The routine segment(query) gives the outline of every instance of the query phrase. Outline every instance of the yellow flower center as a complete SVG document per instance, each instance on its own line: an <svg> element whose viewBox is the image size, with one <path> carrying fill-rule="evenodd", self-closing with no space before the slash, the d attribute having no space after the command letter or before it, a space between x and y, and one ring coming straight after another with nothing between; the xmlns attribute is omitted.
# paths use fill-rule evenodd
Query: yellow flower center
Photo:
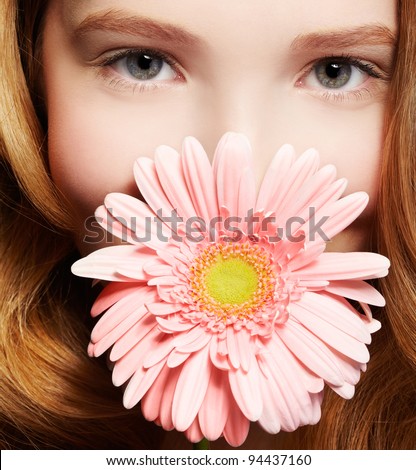
<svg viewBox="0 0 416 470"><path fill-rule="evenodd" d="M249 300L258 288L259 277L254 267L245 260L237 257L233 257L225 260L222 256L218 255L216 263L212 265L211 269L207 272L205 280L208 293L217 301L221 304L240 304Z"/></svg>
<svg viewBox="0 0 416 470"><path fill-rule="evenodd" d="M189 284L189 294L197 306L198 310L218 319L226 320L232 317L246 320L254 315L262 314L273 301L276 283L276 278L270 253L258 245L248 242L243 243L217 243L206 246L193 261L188 274Z"/></svg>

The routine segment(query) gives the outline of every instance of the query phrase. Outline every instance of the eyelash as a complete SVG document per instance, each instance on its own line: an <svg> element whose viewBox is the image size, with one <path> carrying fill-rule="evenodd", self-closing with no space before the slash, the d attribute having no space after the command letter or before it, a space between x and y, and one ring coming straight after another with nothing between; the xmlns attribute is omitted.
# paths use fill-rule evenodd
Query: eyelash
<svg viewBox="0 0 416 470"><path fill-rule="evenodd" d="M107 82L109 86L117 90L124 91L130 91L134 93L147 92L159 89L167 86L171 86L171 82L163 83L163 81L150 81L136 82L128 80L120 76L115 78L114 71L110 72L109 69L113 64L122 59L131 56L143 54L148 54L164 61L174 70L177 75L176 81L181 80L185 79L180 71L180 65L178 61L169 54L159 50L149 49L136 49L132 48L116 52L108 57L104 58L98 65L100 74ZM375 65L362 60L347 54L339 55L328 55L315 60L310 64L307 70L303 73L301 78L297 80L296 85L302 88L302 81L313 71L317 64L327 61L341 62L357 68L374 79L384 82L389 82L389 77L384 72L378 71ZM320 91L314 90L313 93L318 95L322 99L326 101L338 102L340 103L352 99L358 101L371 97L374 92L369 88L364 87L357 90L343 91Z"/></svg>
<svg viewBox="0 0 416 470"><path fill-rule="evenodd" d="M360 59L347 54L342 54L340 55L330 55L322 57L314 61L302 75L302 76L297 82L298 87L302 87L302 82L314 69L319 63L323 63L327 61L332 61L350 65L357 68L371 77L382 82L388 82L390 78L388 75L378 70L374 64L366 62ZM357 90L351 90L346 92L342 91L327 91L321 92L314 90L313 92L326 101L338 102L340 103L351 99L358 101L371 97L373 94L373 89L364 87Z"/></svg>
<svg viewBox="0 0 416 470"><path fill-rule="evenodd" d="M103 59L98 65L99 69L99 73L104 79L108 81L108 85L113 88L121 91L125 90L137 93L155 90L170 85L162 82L151 81L135 82L126 79L120 76L115 78L114 73L107 70L115 63L120 60L131 56L145 54L155 57L164 61L174 70L177 75L176 80L183 80L183 76L179 69L180 69L180 64L174 57L159 50L149 49L126 49L115 53L110 56Z"/></svg>

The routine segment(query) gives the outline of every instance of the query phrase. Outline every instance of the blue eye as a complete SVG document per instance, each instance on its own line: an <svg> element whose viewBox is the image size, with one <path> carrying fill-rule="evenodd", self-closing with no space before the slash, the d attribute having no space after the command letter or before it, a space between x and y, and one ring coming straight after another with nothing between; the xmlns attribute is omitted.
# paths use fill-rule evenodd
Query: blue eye
<svg viewBox="0 0 416 470"><path fill-rule="evenodd" d="M161 54L156 52L138 51L124 51L116 54L106 61L104 65L110 66L121 75L126 78L141 81L153 81L172 80L176 78L177 74L173 68L173 64Z"/></svg>
<svg viewBox="0 0 416 470"><path fill-rule="evenodd" d="M337 91L337 90L350 91L361 87L370 77L379 79L383 77L377 72L374 65L357 59L346 57L329 57L317 61L302 80L304 85L312 89L323 89Z"/></svg>
<svg viewBox="0 0 416 470"><path fill-rule="evenodd" d="M295 86L304 90L310 95L326 101L332 101L339 104L345 101L365 101L380 96L386 92L388 84L390 80L390 75L373 62L345 54L339 56L333 55L319 58L308 64L301 77L297 79Z"/></svg>
<svg viewBox="0 0 416 470"><path fill-rule="evenodd" d="M141 80L148 80L153 78L159 75L163 68L164 64L163 60L159 58L152 56L148 54L137 54L126 57L125 64L128 71L134 78Z"/></svg>
<svg viewBox="0 0 416 470"><path fill-rule="evenodd" d="M347 63L342 63L331 61L320 63L314 67L314 71L316 78L322 86L329 88L340 88L346 85L351 79L354 73L356 73L351 65Z"/></svg>

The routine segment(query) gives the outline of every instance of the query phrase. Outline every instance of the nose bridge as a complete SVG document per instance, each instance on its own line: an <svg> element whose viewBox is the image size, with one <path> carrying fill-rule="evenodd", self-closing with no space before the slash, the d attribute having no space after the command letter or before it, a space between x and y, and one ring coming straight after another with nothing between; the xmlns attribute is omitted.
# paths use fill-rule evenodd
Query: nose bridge
<svg viewBox="0 0 416 470"><path fill-rule="evenodd" d="M266 87L261 85L261 81L246 78L230 86L220 84L217 89L216 94L216 99L212 101L215 112L215 125L220 133L229 130L246 134L253 145L259 136L261 130L267 124L264 122L267 112L268 103L266 101Z"/></svg>
<svg viewBox="0 0 416 470"><path fill-rule="evenodd" d="M209 94L205 94L203 109L204 120L201 122L200 135L208 152L212 156L219 139L225 132L230 131L243 133L249 138L253 153L253 165L258 186L263 176L268 164L279 144L278 127L277 121L281 121L281 116L277 116L277 107L276 103L278 99L272 85L248 76L231 86L224 81L212 86Z"/></svg>

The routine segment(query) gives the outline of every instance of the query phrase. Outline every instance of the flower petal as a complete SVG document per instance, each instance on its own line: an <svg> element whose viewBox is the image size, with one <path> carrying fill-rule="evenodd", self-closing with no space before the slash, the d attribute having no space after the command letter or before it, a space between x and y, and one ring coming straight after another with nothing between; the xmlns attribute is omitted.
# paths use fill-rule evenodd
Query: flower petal
<svg viewBox="0 0 416 470"><path fill-rule="evenodd" d="M238 190L238 208L237 213L242 220L241 223L242 230L247 234L247 224L246 220L252 210L253 213L254 209L256 200L256 188L253 170L249 167L245 167L243 171L241 176L240 183Z"/></svg>
<svg viewBox="0 0 416 470"><path fill-rule="evenodd" d="M231 404L230 410L226 424L224 430L224 437L228 444L234 447L239 447L246 440L249 430L250 425L250 421L246 418L236 404Z"/></svg>
<svg viewBox="0 0 416 470"><path fill-rule="evenodd" d="M337 387L330 385L330 389L331 388L339 395L343 398L346 399L351 399L354 395L355 391L355 387L347 382L342 385L343 386Z"/></svg>
<svg viewBox="0 0 416 470"><path fill-rule="evenodd" d="M186 321L180 321L180 319L167 319L161 316L156 316L156 320L161 328L161 330L167 333L183 332L191 329L195 326L191 323Z"/></svg>
<svg viewBox="0 0 416 470"><path fill-rule="evenodd" d="M196 210L193 204L188 191L185 179L180 156L175 150L167 146L160 146L156 149L155 156L155 164L157 173L161 186L173 208L177 210L178 216L182 218L186 221L192 217L199 215Z"/></svg>
<svg viewBox="0 0 416 470"><path fill-rule="evenodd" d="M195 418L193 422L189 427L189 428L184 431L184 433L188 440L193 443L197 443L201 441L204 437L201 430L199 423L197 418Z"/></svg>
<svg viewBox="0 0 416 470"><path fill-rule="evenodd" d="M363 343L369 344L371 341L371 337L362 320L359 316L351 312L351 308L347 308L343 303L338 301L336 297L324 294L320 294L312 292L305 292L300 301L292 304L292 314L298 321L306 326L310 331L314 331L309 319L313 323L322 323L323 327L331 329L330 325Z"/></svg>
<svg viewBox="0 0 416 470"><path fill-rule="evenodd" d="M173 422L177 431L184 431L191 425L199 410L206 393L211 373L212 366L208 358L210 348L206 347L191 355L185 363L177 383L175 393L173 398L172 413Z"/></svg>
<svg viewBox="0 0 416 470"><path fill-rule="evenodd" d="M336 351L332 348L330 348L332 352L334 352L337 356L338 361L338 365L341 371L345 381L346 382L352 385L356 385L360 378L362 365L363 365Z"/></svg>
<svg viewBox="0 0 416 470"><path fill-rule="evenodd" d="M271 206L273 200L274 202L281 192L281 188L294 161L296 156L293 146L286 144L285 143L277 152L273 158L266 172L259 191L256 204L256 211L265 210Z"/></svg>
<svg viewBox="0 0 416 470"><path fill-rule="evenodd" d="M173 276L173 270L171 265L167 264L159 259L155 259L150 261L143 264L143 271L149 276L159 277L160 276Z"/></svg>
<svg viewBox="0 0 416 470"><path fill-rule="evenodd" d="M340 330L329 323L321 321L312 315L308 316L311 312L307 309L303 309L301 305L297 305L295 310L294 306L292 315L310 331L323 341L323 342L345 355L361 363L366 363L369 359L369 353L365 344Z"/></svg>
<svg viewBox="0 0 416 470"><path fill-rule="evenodd" d="M319 166L319 155L315 149L308 149L294 162L281 185L279 192L276 196L265 209L268 211L276 212L276 214L280 214L285 206L292 201L294 196L305 183L317 170ZM280 217L277 217L277 224L281 223Z"/></svg>
<svg viewBox="0 0 416 470"><path fill-rule="evenodd" d="M95 217L98 224L110 234L123 242L126 242L133 245L141 246L141 242L143 241L145 245L155 249L159 246L157 239L152 240L152 237L148 237L150 241L145 241L145 238L139 239L136 234L124 225L123 224L124 220L121 221L111 214L104 205L98 207L95 212ZM113 242L113 237L107 237L106 242Z"/></svg>
<svg viewBox="0 0 416 470"><path fill-rule="evenodd" d="M167 357L174 348L173 343L173 335L167 335L164 341L157 345L157 346L154 350L150 350L144 355L143 362L143 367L147 369L147 368L151 368L163 360L168 358ZM167 362L165 360L163 363Z"/></svg>
<svg viewBox="0 0 416 470"><path fill-rule="evenodd" d="M124 335L117 340L112 349L110 355L110 361L119 361L140 342L151 330L155 329L154 335L156 334L156 330L160 332L155 325L154 317L146 312ZM146 310L142 306L141 311Z"/></svg>
<svg viewBox="0 0 416 470"><path fill-rule="evenodd" d="M176 347L177 352L182 353L191 353L195 352L208 345L212 338L212 334L205 332L202 329L200 336L189 343L181 346Z"/></svg>
<svg viewBox="0 0 416 470"><path fill-rule="evenodd" d="M324 290L335 295L344 297L361 302L362 302L381 307L385 306L385 299L376 289L365 281L357 280L341 280L339 281L331 281L328 286L326 286Z"/></svg>
<svg viewBox="0 0 416 470"><path fill-rule="evenodd" d="M230 369L230 365L227 356L219 354L218 349L218 336L214 335L211 341L210 346L210 358L215 368L222 370L228 370Z"/></svg>
<svg viewBox="0 0 416 470"><path fill-rule="evenodd" d="M174 396L178 381L182 371L182 366L180 366L172 369L169 369L170 373L165 386L164 391L160 405L160 413L159 417L161 424L164 429L168 431L174 429L174 426L172 418L172 407Z"/></svg>
<svg viewBox="0 0 416 470"><path fill-rule="evenodd" d="M248 372L244 372L241 368L236 369L232 369L228 372L230 385L233 395L243 414L251 421L257 421L262 414L263 404L261 397L260 384L259 385L260 380L259 376L260 372L256 361L252 361L252 364Z"/></svg>
<svg viewBox="0 0 416 470"><path fill-rule="evenodd" d="M295 372L282 361L277 360L274 353L274 344L272 341L269 346L270 351L269 355L263 354L263 359L267 360L270 376L269 381L273 381L279 386L275 388L274 393L277 394L281 393L280 401L285 401L287 408L285 413L281 407L281 424L284 431L292 431L301 425L309 422L312 406L310 396L300 378Z"/></svg>
<svg viewBox="0 0 416 470"><path fill-rule="evenodd" d="M235 333L235 338L237 343L238 353L240 364L244 372L248 372L252 360L254 360L254 352L252 349L252 345L250 340L251 338L250 334L248 330L243 327L241 330Z"/></svg>
<svg viewBox="0 0 416 470"><path fill-rule="evenodd" d="M251 147L247 138L242 134L230 132L223 136L219 143L215 152L213 164L214 172L216 179L216 186L218 202L218 207L225 206L229 211L231 216L239 216L244 217L245 215L238 212L239 206L238 197L240 184L245 168L250 167L251 155Z"/></svg>
<svg viewBox="0 0 416 470"><path fill-rule="evenodd" d="M314 218L319 222L327 217L326 221L319 225L320 232L325 236L324 241L330 240L353 222L364 210L368 203L369 197L367 193L363 192L355 192L344 197L330 204L326 204L314 213ZM316 229L315 225L309 221L300 227L305 231L306 239L311 243L321 243L322 237Z"/></svg>
<svg viewBox="0 0 416 470"><path fill-rule="evenodd" d="M148 286L171 286L179 284L180 282L176 276L161 276L159 277L151 278L147 283Z"/></svg>
<svg viewBox="0 0 416 470"><path fill-rule="evenodd" d="M155 421L159 417L160 409L160 405L166 384L170 373L170 369L165 364L157 377L151 386L148 391L144 396L141 401L141 407L143 416L149 421Z"/></svg>
<svg viewBox="0 0 416 470"><path fill-rule="evenodd" d="M300 232L304 232L304 228L306 223L312 227L314 226L315 222L314 220L317 218L316 214L320 213L320 217L326 217L325 212L322 208L329 208L334 202L338 200L344 192L347 186L348 182L345 178L341 178L332 183L312 200L309 205L306 206L298 213L299 221L293 220L290 227L290 233L296 238ZM313 231L313 236L309 235L307 238L313 243L308 243L308 247L321 242L324 243L325 238L317 237ZM318 224L321 219L318 219Z"/></svg>
<svg viewBox="0 0 416 470"><path fill-rule="evenodd" d="M296 423L300 421L294 418L294 412L289 406L289 401L287 397L287 391L284 389L279 377L279 374L274 371L270 365L268 358L260 354L259 357L259 364L264 372L263 377L261 377L262 383L262 393L265 400L271 393L273 397L273 401L269 402L266 413L260 417L259 424L266 429L271 426L276 426L277 424L274 420L270 421L269 413L271 412L276 417L274 419L279 422L279 424L282 430L289 431L295 429Z"/></svg>
<svg viewBox="0 0 416 470"><path fill-rule="evenodd" d="M325 244L323 243L321 244L317 244L311 247L303 248L296 253L292 258L287 261L287 266L293 273L292 277L299 277L299 282L309 281L308 280L316 282L321 280L320 278L316 278L306 279L302 277L298 276L298 270L308 265L313 261L318 260L320 256L321 256L325 249Z"/></svg>
<svg viewBox="0 0 416 470"><path fill-rule="evenodd" d="M71 268L72 273L79 276L111 281L126 282L137 282L137 280L145 280L150 277L142 270L142 266L145 261L154 258L154 253L141 249L136 246L126 245L112 246L100 249L75 262ZM133 262L137 267L134 278L132 278L119 274L117 267L128 264L131 265Z"/></svg>
<svg viewBox="0 0 416 470"><path fill-rule="evenodd" d="M313 372L324 379L328 383L338 386L343 385L344 381L342 373L336 363L332 354L318 338L300 325L290 319L282 326L276 328L276 332L291 352L304 364Z"/></svg>
<svg viewBox="0 0 416 470"><path fill-rule="evenodd" d="M91 316L96 317L104 311L123 298L128 296L132 294L133 295L140 291L140 289L145 289L146 292L149 292L149 288L141 283L123 283L113 282L105 286L102 290L95 301L91 309Z"/></svg>
<svg viewBox="0 0 416 470"><path fill-rule="evenodd" d="M320 393L314 394L311 395L311 399L313 407L313 413L311 417L311 421L308 423L311 425L317 424L319 421L321 417L321 407L323 399L324 393L324 391L321 391Z"/></svg>
<svg viewBox="0 0 416 470"><path fill-rule="evenodd" d="M105 199L104 204L108 212L125 227L129 229L137 238L138 243L154 242L151 246L163 246L163 240L168 239L172 234L171 229L163 223L149 207L148 205L137 199L126 194L118 193L109 193Z"/></svg>
<svg viewBox="0 0 416 470"><path fill-rule="evenodd" d="M168 367L173 369L176 368L182 364L190 357L191 353L179 353L175 348L170 354L167 360L167 363Z"/></svg>
<svg viewBox="0 0 416 470"><path fill-rule="evenodd" d="M153 303L148 303L147 302L146 307L151 314L157 316L169 315L173 313L181 311L183 309L183 305L178 303L155 302Z"/></svg>
<svg viewBox="0 0 416 470"><path fill-rule="evenodd" d="M197 215L198 214L207 222L211 220L218 215L218 205L216 196L215 183L210 162L204 149L197 139L188 136L184 141L182 149L182 163L185 180Z"/></svg>
<svg viewBox="0 0 416 470"><path fill-rule="evenodd" d="M155 163L152 159L145 157L141 157L136 160L134 167L134 177L141 194L155 214L159 213L165 216L171 215L174 208L166 196L158 176Z"/></svg>
<svg viewBox="0 0 416 470"><path fill-rule="evenodd" d="M165 363L161 361L160 363L148 369L144 368L144 367L137 370L128 383L124 393L123 399L123 403L126 409L131 409L138 403L153 384L159 375Z"/></svg>
<svg viewBox="0 0 416 470"><path fill-rule="evenodd" d="M316 260L301 268L294 272L292 277L304 280L314 279L335 280L341 280L354 279L359 280L366 279L370 277L377 277L380 272L387 270L390 265L389 260L385 257L376 253L356 252L341 253L331 252L325 252Z"/></svg>
<svg viewBox="0 0 416 470"><path fill-rule="evenodd" d="M198 415L199 422L203 435L210 441L214 441L220 437L223 432L229 413L231 403L233 400L226 373L214 368L213 368L205 397Z"/></svg>
<svg viewBox="0 0 416 470"><path fill-rule="evenodd" d="M146 309L143 308L141 312L134 315L130 315L117 325L117 326L104 336L103 336L93 344L93 356L97 357L99 356L112 346L127 332L135 325L147 314Z"/></svg>
<svg viewBox="0 0 416 470"><path fill-rule="evenodd" d="M146 290L137 290L137 291L129 294L111 307L100 319L92 330L91 337L92 342L96 342L106 335L116 327L129 316L133 316L138 321L147 313L142 303L154 297L154 293L150 293Z"/></svg>
<svg viewBox="0 0 416 470"><path fill-rule="evenodd" d="M279 358L279 362L281 362L290 370L290 374L295 374L297 378L291 379L296 383L299 379L306 390L311 393L317 393L323 390L324 387L324 383L323 379L304 367L288 348L278 335L273 334L271 339L273 355L275 359ZM303 386L298 385L300 389Z"/></svg>
<svg viewBox="0 0 416 470"><path fill-rule="evenodd" d="M261 378L262 383L260 388L262 396L263 404L263 411L258 421L259 425L267 432L273 434L280 432L281 426L279 417L280 397L276 393L274 385L272 380L265 379L262 375Z"/></svg>
<svg viewBox="0 0 416 470"><path fill-rule="evenodd" d="M232 367L236 369L240 367L240 359L237 341L236 338L236 334L239 334L234 331L233 327L228 327L226 330L227 334L226 338L227 350L229 360Z"/></svg>
<svg viewBox="0 0 416 470"><path fill-rule="evenodd" d="M193 343L194 341L199 339L200 337L205 335L205 333L203 329L198 325L192 325L192 329L190 329L187 333L179 335L175 338L174 342L175 348L180 348L183 346Z"/></svg>
<svg viewBox="0 0 416 470"><path fill-rule="evenodd" d="M133 374L139 370L145 371L142 365L143 361L144 353L157 344L165 334L160 332L156 327L149 329L147 329L141 340L120 359L114 365L112 378L114 386L119 386L126 382Z"/></svg>
<svg viewBox="0 0 416 470"><path fill-rule="evenodd" d="M336 170L334 165L326 165L310 177L301 187L297 189L293 196L287 200L287 204L282 207L282 210L279 214L279 221L284 221L292 217L295 217L301 214L310 207L319 196L334 182L336 175Z"/></svg>

